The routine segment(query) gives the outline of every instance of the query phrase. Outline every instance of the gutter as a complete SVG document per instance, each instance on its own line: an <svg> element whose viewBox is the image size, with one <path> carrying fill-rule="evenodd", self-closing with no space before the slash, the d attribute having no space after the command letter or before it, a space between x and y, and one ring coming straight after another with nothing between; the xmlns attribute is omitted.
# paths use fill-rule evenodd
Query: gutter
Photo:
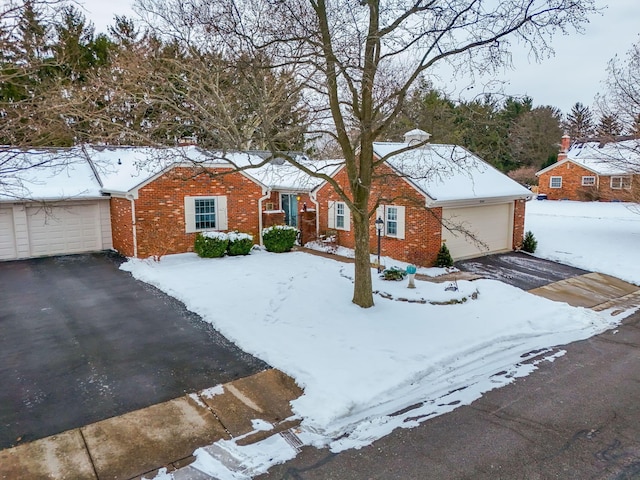
<svg viewBox="0 0 640 480"><path fill-rule="evenodd" d="M489 205L496 204L505 203L517 200L523 200L528 201L533 198L533 194L528 195L514 195L499 197L495 197L477 198L467 199L451 200L435 201L431 203L427 203L427 208L446 207L456 207Z"/></svg>

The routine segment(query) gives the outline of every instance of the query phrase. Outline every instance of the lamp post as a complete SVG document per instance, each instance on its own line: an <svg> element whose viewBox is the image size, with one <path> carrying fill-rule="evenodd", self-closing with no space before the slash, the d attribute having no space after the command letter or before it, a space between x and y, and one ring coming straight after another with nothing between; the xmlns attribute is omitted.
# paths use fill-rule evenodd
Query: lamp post
<svg viewBox="0 0 640 480"><path fill-rule="evenodd" d="M377 259L378 267L377 269L379 274L381 271L381 262L380 258L381 250L381 235L384 223L384 222L381 217L378 217L375 222L375 225L377 233Z"/></svg>

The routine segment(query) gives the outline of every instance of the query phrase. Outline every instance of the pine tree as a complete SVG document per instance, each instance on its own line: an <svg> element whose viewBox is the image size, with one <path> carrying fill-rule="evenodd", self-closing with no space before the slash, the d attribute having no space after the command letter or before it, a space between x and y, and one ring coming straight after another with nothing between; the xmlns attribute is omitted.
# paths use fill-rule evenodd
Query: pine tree
<svg viewBox="0 0 640 480"><path fill-rule="evenodd" d="M441 268L453 266L453 259L448 248L445 243L443 243L438 253L436 261L436 266Z"/></svg>
<svg viewBox="0 0 640 480"><path fill-rule="evenodd" d="M585 138L593 135L594 131L593 118L589 108L578 101L572 108L570 113L568 114L564 125L566 133L573 139Z"/></svg>
<svg viewBox="0 0 640 480"><path fill-rule="evenodd" d="M598 137L612 138L617 136L621 134L623 129L622 125L618 118L615 114L603 114L600 119L596 130Z"/></svg>

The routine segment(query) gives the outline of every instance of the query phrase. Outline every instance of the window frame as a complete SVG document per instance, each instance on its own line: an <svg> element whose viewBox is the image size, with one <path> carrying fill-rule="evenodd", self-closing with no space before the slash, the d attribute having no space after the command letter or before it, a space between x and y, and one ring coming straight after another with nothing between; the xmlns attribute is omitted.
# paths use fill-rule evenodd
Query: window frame
<svg viewBox="0 0 640 480"><path fill-rule="evenodd" d="M628 175L618 175L616 176L611 176L610 183L610 188L613 190L620 190L624 189L626 190L631 189L632 176ZM614 179L619 182L619 186L614 186ZM624 184L626 179L626 185Z"/></svg>
<svg viewBox="0 0 640 480"><path fill-rule="evenodd" d="M217 211L218 205L218 199L215 197L194 197L194 227L196 232L200 232L212 230L217 230L218 222L218 215ZM202 212L198 212L198 202L212 202L213 211ZM199 220L199 216L200 217L206 216L213 215L213 226L198 226L199 222L202 223L209 222L209 220Z"/></svg>
<svg viewBox="0 0 640 480"><path fill-rule="evenodd" d="M582 176L581 186L595 186L596 184L596 177L593 175L589 175L587 176ZM590 183L589 183L585 180L589 179Z"/></svg>
<svg viewBox="0 0 640 480"><path fill-rule="evenodd" d="M561 189L562 187L562 176L552 176L550 177L549 188L556 189ZM554 185L554 180L559 180L559 185L555 186Z"/></svg>
<svg viewBox="0 0 640 480"><path fill-rule="evenodd" d="M345 230L345 222L346 204L343 202L335 202L335 229Z"/></svg>
<svg viewBox="0 0 640 480"><path fill-rule="evenodd" d="M208 231L224 231L228 229L227 206L227 197L223 195L219 196L209 195L198 195L194 196L184 196L184 229L186 234ZM203 228L196 228L196 200L213 200L215 209L214 216L215 228L211 227Z"/></svg>
<svg viewBox="0 0 640 480"><path fill-rule="evenodd" d="M398 229L399 211L397 206L390 205L385 207L385 219L384 217L385 236L394 237L398 237ZM391 227L395 230L391 233ZM392 219L391 214L394 214Z"/></svg>

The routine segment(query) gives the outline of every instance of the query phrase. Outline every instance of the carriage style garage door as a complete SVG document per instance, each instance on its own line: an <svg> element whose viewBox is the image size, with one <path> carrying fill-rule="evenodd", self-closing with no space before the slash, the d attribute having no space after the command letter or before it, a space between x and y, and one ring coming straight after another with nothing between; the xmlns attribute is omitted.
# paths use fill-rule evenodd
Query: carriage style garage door
<svg viewBox="0 0 640 480"><path fill-rule="evenodd" d="M90 252L111 248L111 234L109 220L109 201L92 201L90 202L68 203L61 205L18 205L0 207L0 260L44 256Z"/></svg>
<svg viewBox="0 0 640 480"><path fill-rule="evenodd" d="M513 218L513 203L458 208L443 208L443 224L448 222L460 226L468 231L485 244L483 247L461 233L450 231L443 226L441 239L446 240L446 244L455 260L473 257L490 253L495 253L512 249Z"/></svg>

